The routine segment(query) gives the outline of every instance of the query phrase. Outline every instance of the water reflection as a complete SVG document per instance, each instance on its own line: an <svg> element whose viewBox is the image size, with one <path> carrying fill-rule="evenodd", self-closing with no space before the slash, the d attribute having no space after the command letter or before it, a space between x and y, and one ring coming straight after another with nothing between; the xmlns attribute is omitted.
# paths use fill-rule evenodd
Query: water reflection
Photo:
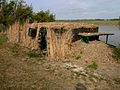
<svg viewBox="0 0 120 90"><path fill-rule="evenodd" d="M109 44L119 47L120 47L120 26L119 25L115 26L117 25L103 25L99 26L99 32L113 33L116 35L109 36L108 43ZM106 37L104 36L100 36L100 38L98 38L102 41L105 41Z"/></svg>

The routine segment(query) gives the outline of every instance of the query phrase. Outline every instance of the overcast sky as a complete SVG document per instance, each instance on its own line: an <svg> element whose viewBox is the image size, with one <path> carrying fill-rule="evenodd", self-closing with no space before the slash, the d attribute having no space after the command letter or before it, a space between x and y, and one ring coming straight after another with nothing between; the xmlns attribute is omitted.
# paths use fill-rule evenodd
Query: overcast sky
<svg viewBox="0 0 120 90"><path fill-rule="evenodd" d="M120 17L120 0L25 0L28 5L32 4L33 8L34 11L36 12L40 10L48 10L48 9L53 13L56 15L56 19L96 19L100 18L98 19L104 18L102 19L113 18L118 18L119 15Z"/></svg>

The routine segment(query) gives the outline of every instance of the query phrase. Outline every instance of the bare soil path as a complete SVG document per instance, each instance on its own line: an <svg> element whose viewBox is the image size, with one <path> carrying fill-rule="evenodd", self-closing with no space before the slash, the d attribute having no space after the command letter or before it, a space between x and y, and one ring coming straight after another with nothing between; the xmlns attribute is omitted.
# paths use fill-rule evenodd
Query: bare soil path
<svg viewBox="0 0 120 90"><path fill-rule="evenodd" d="M87 87L87 90L120 90L120 84L116 83L114 79L120 77L120 63L117 63L113 57L112 53L112 49L109 46L102 42L98 41L93 41L88 44L77 42L72 45L73 52L74 54L70 56L70 58L63 60L54 60L44 59L34 58L30 58L26 55L27 49L19 46L19 50L17 51L13 50L14 44L9 43L5 43L1 45L0 46L0 90L86 90Z"/></svg>

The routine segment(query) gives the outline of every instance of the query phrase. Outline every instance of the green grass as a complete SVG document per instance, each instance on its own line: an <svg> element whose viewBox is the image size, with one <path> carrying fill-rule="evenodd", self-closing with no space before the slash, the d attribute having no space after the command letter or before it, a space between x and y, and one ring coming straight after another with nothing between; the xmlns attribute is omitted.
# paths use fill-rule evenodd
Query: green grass
<svg viewBox="0 0 120 90"><path fill-rule="evenodd" d="M33 58L37 58L42 57L41 53L40 55L36 50L31 50L27 53L28 57Z"/></svg>
<svg viewBox="0 0 120 90"><path fill-rule="evenodd" d="M114 48L113 53L115 57L119 62L120 60L120 48Z"/></svg>
<svg viewBox="0 0 120 90"><path fill-rule="evenodd" d="M120 77L116 78L112 79L118 84L120 84Z"/></svg>
<svg viewBox="0 0 120 90"><path fill-rule="evenodd" d="M12 47L11 49L13 53L18 53L19 52L19 48L20 46L19 45L15 43Z"/></svg>
<svg viewBox="0 0 120 90"><path fill-rule="evenodd" d="M105 21L101 20L103 21L96 20L94 21L82 21L80 22L89 24L102 25L117 25L118 23L118 21Z"/></svg>
<svg viewBox="0 0 120 90"><path fill-rule="evenodd" d="M12 51L13 56L15 56L15 57L21 54L21 52L20 54L21 49L20 45L16 43L15 43L10 46L11 53Z"/></svg>
<svg viewBox="0 0 120 90"><path fill-rule="evenodd" d="M97 65L96 61L92 61L92 63L86 67L96 70L98 67L98 63Z"/></svg>
<svg viewBox="0 0 120 90"><path fill-rule="evenodd" d="M1 45L6 42L7 42L7 37L4 35L0 35L0 45Z"/></svg>
<svg viewBox="0 0 120 90"><path fill-rule="evenodd" d="M61 20L56 22L75 22L88 24L103 25L118 25L119 24L119 20Z"/></svg>

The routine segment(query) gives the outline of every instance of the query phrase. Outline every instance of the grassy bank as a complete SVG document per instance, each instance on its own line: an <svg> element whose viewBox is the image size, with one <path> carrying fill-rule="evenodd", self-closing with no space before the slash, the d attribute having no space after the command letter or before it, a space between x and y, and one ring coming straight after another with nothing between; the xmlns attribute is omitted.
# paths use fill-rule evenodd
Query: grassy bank
<svg viewBox="0 0 120 90"><path fill-rule="evenodd" d="M78 22L88 24L103 25L118 25L120 21L118 20L58 20L55 22Z"/></svg>
<svg viewBox="0 0 120 90"><path fill-rule="evenodd" d="M120 48L114 48L113 53L114 54L116 59L120 62Z"/></svg>
<svg viewBox="0 0 120 90"><path fill-rule="evenodd" d="M69 58L58 60L44 57L40 52L36 50L32 50L28 48L26 48L18 44L14 44L9 42L5 42L8 40L7 39L4 34L0 34L0 45L0 90L79 90L84 87L85 89L83 90L91 90L91 86L93 90L119 90L120 86L120 76L119 78L120 72L120 64L115 62L114 63L114 59L112 55L112 50L105 43L98 41L94 41L87 44L79 41L75 42L71 45L71 52L72 52ZM119 53L119 51L116 52Z"/></svg>

